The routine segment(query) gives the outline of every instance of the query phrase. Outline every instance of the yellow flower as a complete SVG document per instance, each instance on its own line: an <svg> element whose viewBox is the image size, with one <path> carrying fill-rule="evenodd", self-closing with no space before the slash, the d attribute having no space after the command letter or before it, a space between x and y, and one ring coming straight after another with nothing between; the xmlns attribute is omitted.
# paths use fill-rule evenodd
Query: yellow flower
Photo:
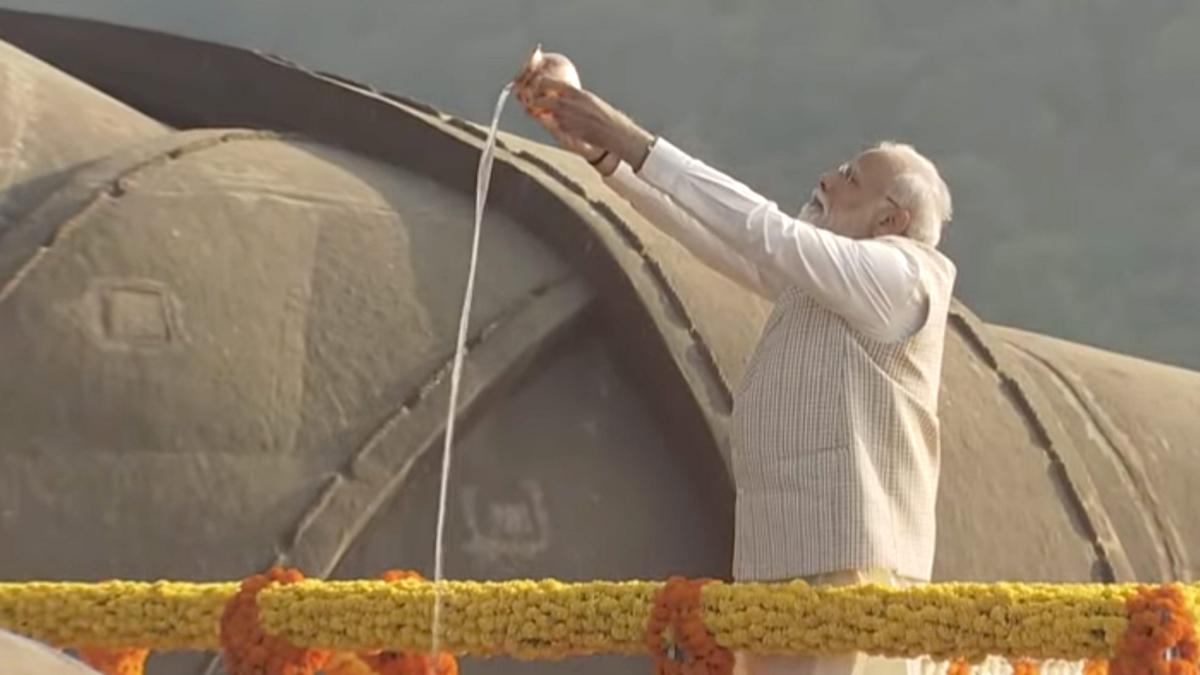
<svg viewBox="0 0 1200 675"><path fill-rule="evenodd" d="M1125 602L1137 590L1133 585L935 584L906 590L875 586L817 588L796 582L777 584L706 584L701 595L705 620L721 647L799 653L835 649L852 649L899 656L936 655L977 657L985 653L1010 658L1104 659L1112 655L1127 625ZM441 585L444 648L463 654L508 654L534 658L556 658L581 653L642 653L652 599L662 584L654 582L446 582ZM107 582L101 583L35 582L0 584L0 626L60 646L142 647L160 651L219 648L218 621L237 584ZM429 628L437 587L424 581L309 581L265 588L258 597L263 628L299 646L341 651L410 650L429 647ZM1188 612L1195 614L1200 586L1181 587Z"/></svg>

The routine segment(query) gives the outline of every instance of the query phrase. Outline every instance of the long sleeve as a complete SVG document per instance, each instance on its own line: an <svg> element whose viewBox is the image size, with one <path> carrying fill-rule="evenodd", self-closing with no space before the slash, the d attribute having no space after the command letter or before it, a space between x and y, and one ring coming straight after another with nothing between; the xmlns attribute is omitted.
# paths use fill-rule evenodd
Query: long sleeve
<svg viewBox="0 0 1200 675"><path fill-rule="evenodd" d="M638 177L623 161L615 172L603 179L606 184L625 199L650 223L681 244L702 262L747 289L772 300L757 269L667 196Z"/></svg>
<svg viewBox="0 0 1200 675"><path fill-rule="evenodd" d="M920 261L884 238L859 240L840 236L783 213L777 205L736 180L690 156L659 137L637 175L688 212L728 248L754 267L771 298L786 288L795 285L867 335L886 342L907 337L923 322L927 295L921 282Z"/></svg>

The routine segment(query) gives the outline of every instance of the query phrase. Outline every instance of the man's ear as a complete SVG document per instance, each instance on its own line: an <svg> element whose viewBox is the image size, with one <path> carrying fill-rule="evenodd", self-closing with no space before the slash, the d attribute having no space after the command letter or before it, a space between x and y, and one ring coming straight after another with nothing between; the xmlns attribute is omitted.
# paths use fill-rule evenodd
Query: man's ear
<svg viewBox="0 0 1200 675"><path fill-rule="evenodd" d="M911 223L911 212L907 209L897 207L893 207L888 210L874 228L873 237L879 237L893 235L904 235L907 231Z"/></svg>

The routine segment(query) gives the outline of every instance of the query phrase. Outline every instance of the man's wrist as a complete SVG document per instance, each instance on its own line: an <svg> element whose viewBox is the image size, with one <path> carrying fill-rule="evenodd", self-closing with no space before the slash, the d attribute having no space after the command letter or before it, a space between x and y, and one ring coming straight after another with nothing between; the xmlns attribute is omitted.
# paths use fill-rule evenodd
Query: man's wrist
<svg viewBox="0 0 1200 675"><path fill-rule="evenodd" d="M623 160L630 165L631 169L635 172L639 171L643 165L651 150L655 137L647 131L634 123L630 122L623 134L618 149L618 153Z"/></svg>
<svg viewBox="0 0 1200 675"><path fill-rule="evenodd" d="M618 168L622 160L617 154L610 152L606 152L604 156L595 162L589 162L592 166L601 176L606 177L611 176Z"/></svg>
<svg viewBox="0 0 1200 675"><path fill-rule="evenodd" d="M641 170L653 149L657 137L639 128L640 134L638 141L636 156L634 160L631 164L635 172Z"/></svg>

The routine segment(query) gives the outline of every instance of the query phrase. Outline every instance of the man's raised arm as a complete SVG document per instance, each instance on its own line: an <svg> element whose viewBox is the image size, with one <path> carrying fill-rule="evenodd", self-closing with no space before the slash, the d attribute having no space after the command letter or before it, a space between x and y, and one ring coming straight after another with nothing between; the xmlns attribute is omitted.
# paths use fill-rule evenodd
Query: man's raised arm
<svg viewBox="0 0 1200 675"><path fill-rule="evenodd" d="M703 263L747 289L769 300L775 299L764 283L756 266L744 258L711 232L689 213L664 194L638 177L626 163L621 162L613 173L604 177L605 183L625 199L651 224L681 244Z"/></svg>
<svg viewBox="0 0 1200 675"><path fill-rule="evenodd" d="M914 322L908 319L921 311L924 302L917 263L898 248L882 240L849 238L819 228L782 212L777 205L736 180L690 156L663 139L657 139L647 153L638 175L689 211L719 239L757 267L767 290L775 296L788 286L796 286L873 337L888 340L903 336Z"/></svg>
<svg viewBox="0 0 1200 675"><path fill-rule="evenodd" d="M537 80L533 86L538 91L534 104L550 112L562 133L611 152L635 168L637 174L692 215L716 237L756 268L770 298L788 287L796 286L873 338L890 341L908 336L923 315L926 298L917 261L898 247L881 240L846 238L785 214L774 203L729 176L692 157L662 138L656 139L627 116L591 92L551 80Z"/></svg>

